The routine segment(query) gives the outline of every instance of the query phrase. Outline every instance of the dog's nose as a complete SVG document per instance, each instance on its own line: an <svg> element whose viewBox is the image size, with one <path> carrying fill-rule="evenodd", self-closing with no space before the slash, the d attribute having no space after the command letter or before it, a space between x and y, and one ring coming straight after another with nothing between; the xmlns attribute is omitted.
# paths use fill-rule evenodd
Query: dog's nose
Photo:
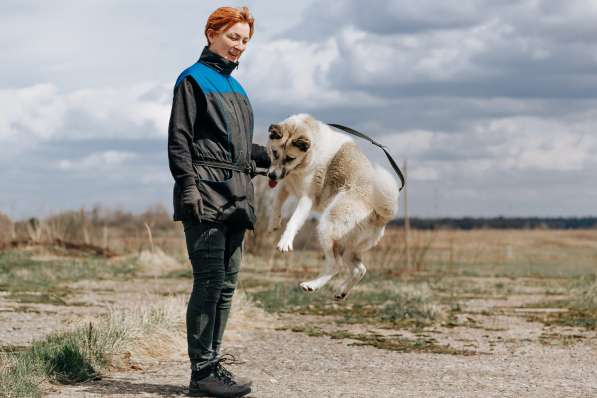
<svg viewBox="0 0 597 398"><path fill-rule="evenodd" d="M268 173L268 177L273 180L276 180L277 178L277 177L274 171L272 171Z"/></svg>

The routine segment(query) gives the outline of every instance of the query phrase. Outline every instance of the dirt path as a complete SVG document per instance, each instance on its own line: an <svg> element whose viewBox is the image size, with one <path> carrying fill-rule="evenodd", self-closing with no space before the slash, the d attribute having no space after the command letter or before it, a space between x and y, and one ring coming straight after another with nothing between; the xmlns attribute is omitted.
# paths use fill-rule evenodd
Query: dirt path
<svg viewBox="0 0 597 398"><path fill-rule="evenodd" d="M577 344L572 347L548 347L532 343L508 353L464 357L438 354L399 353L361 346L350 346L345 342L322 337L311 337L287 331L248 331L244 347L234 349L248 363L232 368L239 373L254 379L253 397L540 397L597 397L597 371L594 365L596 352L594 342ZM55 397L156 397L184 395L184 386L189 380L186 360L177 360L149 366L142 371L113 374L103 380L80 386L63 388L48 396Z"/></svg>
<svg viewBox="0 0 597 398"><path fill-rule="evenodd" d="M267 314L247 301L237 301L226 337L225 348L246 363L230 367L233 371L254 380L254 391L250 397L563 397L597 397L597 339L595 333L573 328L547 327L540 323L528 321L526 315L515 310L522 302L539 301L541 297L526 294L495 300L469 299L462 317L469 322L457 327L433 327L420 332L419 337L435 339L440 345L473 351L473 355L460 355L389 351L368 346L357 346L355 340L315 336L289 331L294 327L317 327L324 331L333 323L330 317ZM187 280L144 279L125 282L80 283L76 287L80 293L71 299L73 306L13 302L5 296L0 297L0 337L3 343L23 345L52 331L69 325L73 320L96 316L108 310L108 304L115 307L124 306L136 301L145 302L159 301L166 294L185 294L191 282ZM171 353L160 360L136 360L135 369L113 371L99 380L73 386L49 386L48 397L156 397L183 396L190 372L183 350ZM409 331L380 329L371 331L382 334L399 333L408 337ZM363 326L347 325L344 329L352 334L363 330Z"/></svg>

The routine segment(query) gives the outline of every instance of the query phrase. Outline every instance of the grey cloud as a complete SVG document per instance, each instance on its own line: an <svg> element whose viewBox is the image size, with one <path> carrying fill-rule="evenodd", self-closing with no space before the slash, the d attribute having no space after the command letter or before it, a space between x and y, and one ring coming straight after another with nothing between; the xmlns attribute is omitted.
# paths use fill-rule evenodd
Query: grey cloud
<svg viewBox="0 0 597 398"><path fill-rule="evenodd" d="M475 1L464 1L454 2L446 1L440 2L429 0L419 1L409 0L400 1L392 0L367 1L351 0L343 0L332 2L318 2L306 9L300 23L277 37L290 38L311 41L315 41L338 32L344 26L351 25L367 31L379 34L414 33L423 31L460 28L474 25L478 20L479 8Z"/></svg>
<svg viewBox="0 0 597 398"><path fill-rule="evenodd" d="M484 1L466 2L425 2L397 1L363 2L355 0L347 0L340 3L318 3L307 9L301 22L286 35L308 41L322 41L335 36L341 53L326 77L333 87L342 90L355 89L385 97L445 95L471 97L558 98L594 98L597 94L597 45L594 38L597 33L597 12L586 2L521 1L503 2ZM438 79L423 72L419 63L429 64L434 61L432 51L462 53L456 61L465 63L466 67L459 67L446 79ZM357 55L354 41L345 38L341 31L352 26L367 36L359 39L361 48L370 48L370 53ZM398 48L396 39L409 36L410 45ZM371 69L378 71L365 81L358 76ZM414 73L416 77L407 81L400 80L400 74ZM467 49L464 39L478 42ZM408 46L419 46L419 52ZM446 62L444 69L454 67ZM371 68L376 64L383 68Z"/></svg>

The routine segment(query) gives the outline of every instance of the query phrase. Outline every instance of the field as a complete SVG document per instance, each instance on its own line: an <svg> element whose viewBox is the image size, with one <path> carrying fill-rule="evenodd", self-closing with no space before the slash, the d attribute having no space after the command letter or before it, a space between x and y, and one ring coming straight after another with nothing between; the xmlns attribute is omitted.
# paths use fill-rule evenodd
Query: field
<svg viewBox="0 0 597 398"><path fill-rule="evenodd" d="M272 250L276 237L267 235L260 227L246 235L246 252L224 348L239 360L230 369L254 380L254 397L597 397L597 370L593 364L597 351L597 230L536 230L410 231L410 261L407 265L403 231L390 228L380 245L366 256L367 275L344 302L333 301L332 286L310 295L298 290L298 283L318 274L322 260L313 239L313 225L307 225L295 242L295 251L285 255ZM76 212L45 219L6 225L0 249L0 396L100 397L183 396L188 379L184 317L192 279L180 226L170 222L164 210L154 209L138 217L116 212Z"/></svg>

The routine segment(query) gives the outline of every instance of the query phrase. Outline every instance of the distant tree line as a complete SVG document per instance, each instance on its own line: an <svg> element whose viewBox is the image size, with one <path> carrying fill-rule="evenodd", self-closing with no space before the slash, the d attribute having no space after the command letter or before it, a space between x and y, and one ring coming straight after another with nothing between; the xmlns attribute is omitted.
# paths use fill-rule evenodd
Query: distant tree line
<svg viewBox="0 0 597 398"><path fill-rule="evenodd" d="M463 230L480 229L583 229L593 229L597 228L597 217L555 217L551 218L545 217L505 217L483 218L472 217L454 218L423 218L415 217L409 219L411 228L430 230L433 229L459 229ZM392 220L391 224L395 226L401 226L405 223L403 218Z"/></svg>

